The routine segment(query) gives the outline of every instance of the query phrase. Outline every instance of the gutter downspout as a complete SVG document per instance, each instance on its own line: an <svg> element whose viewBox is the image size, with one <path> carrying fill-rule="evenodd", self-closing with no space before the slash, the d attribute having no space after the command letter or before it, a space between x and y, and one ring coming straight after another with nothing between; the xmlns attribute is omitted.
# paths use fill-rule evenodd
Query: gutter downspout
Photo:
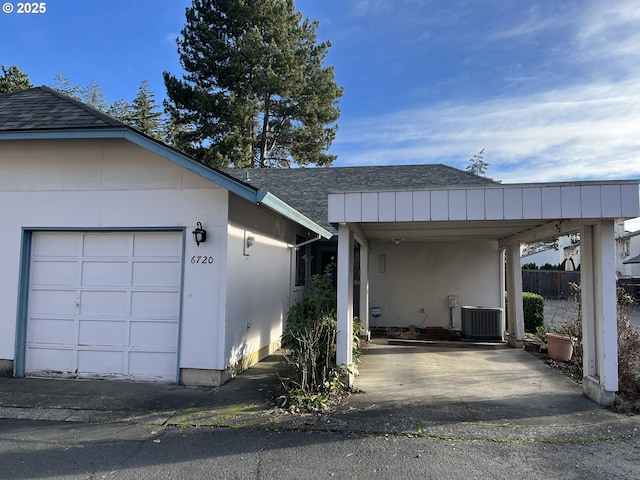
<svg viewBox="0 0 640 480"><path fill-rule="evenodd" d="M300 243L292 245L291 248L296 249L296 250L303 246L305 246L311 243L313 243L322 239L322 237L319 233L316 237Z"/></svg>

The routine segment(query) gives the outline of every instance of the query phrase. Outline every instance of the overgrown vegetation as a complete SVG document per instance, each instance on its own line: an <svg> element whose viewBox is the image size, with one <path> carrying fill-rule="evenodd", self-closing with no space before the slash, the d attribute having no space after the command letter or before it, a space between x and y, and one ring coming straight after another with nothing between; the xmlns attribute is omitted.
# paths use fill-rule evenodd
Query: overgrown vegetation
<svg viewBox="0 0 640 480"><path fill-rule="evenodd" d="M619 388L616 405L617 410L628 413L640 413L640 332L630 322L632 312L637 305L636 299L622 287L618 287L617 291L618 307L618 366Z"/></svg>
<svg viewBox="0 0 640 480"><path fill-rule="evenodd" d="M290 370L289 376L282 379L283 393L277 397L276 404L293 412L319 412L328 410L334 401L347 391L343 379L348 369L354 369L352 365L336 365L337 311L337 299L332 280L334 265L330 265L323 275L314 276L311 281L311 287L298 302L293 305L288 312L287 323L282 338L285 349L284 357ZM354 318L354 363L359 355L359 341L360 325L358 320Z"/></svg>
<svg viewBox="0 0 640 480"><path fill-rule="evenodd" d="M618 391L615 408L620 412L629 413L640 413L640 332L631 323L631 316L637 305L637 300L622 287L617 287L617 321L618 343ZM565 334L574 338L573 347L573 356L569 362L553 362L552 366L559 368L567 375L579 381L583 378L583 361L582 320L580 289L579 285L571 283L572 297L578 315L554 329L556 333ZM539 333L544 335L544 326Z"/></svg>
<svg viewBox="0 0 640 480"><path fill-rule="evenodd" d="M544 316L544 298L540 295L535 293L523 292L522 296L523 302L523 311L525 332L531 333L535 333L538 327L543 326Z"/></svg>

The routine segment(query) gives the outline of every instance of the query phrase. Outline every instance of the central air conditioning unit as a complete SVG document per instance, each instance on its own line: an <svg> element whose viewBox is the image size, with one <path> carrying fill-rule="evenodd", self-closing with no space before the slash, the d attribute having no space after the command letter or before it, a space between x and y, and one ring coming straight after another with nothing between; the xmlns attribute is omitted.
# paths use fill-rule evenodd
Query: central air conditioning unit
<svg viewBox="0 0 640 480"><path fill-rule="evenodd" d="M502 342L504 333L503 312L501 308L495 307L471 306L461 306L461 335L462 339L469 340L497 341Z"/></svg>

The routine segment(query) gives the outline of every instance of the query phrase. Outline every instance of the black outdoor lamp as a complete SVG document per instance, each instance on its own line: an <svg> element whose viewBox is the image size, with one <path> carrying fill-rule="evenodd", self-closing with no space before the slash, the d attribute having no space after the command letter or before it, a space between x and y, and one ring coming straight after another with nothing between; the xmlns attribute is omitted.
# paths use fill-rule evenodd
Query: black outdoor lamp
<svg viewBox="0 0 640 480"><path fill-rule="evenodd" d="M196 227L192 232L194 241L195 241L198 247L199 247L200 243L204 243L206 240L206 232L202 227L202 226L201 222L197 222Z"/></svg>

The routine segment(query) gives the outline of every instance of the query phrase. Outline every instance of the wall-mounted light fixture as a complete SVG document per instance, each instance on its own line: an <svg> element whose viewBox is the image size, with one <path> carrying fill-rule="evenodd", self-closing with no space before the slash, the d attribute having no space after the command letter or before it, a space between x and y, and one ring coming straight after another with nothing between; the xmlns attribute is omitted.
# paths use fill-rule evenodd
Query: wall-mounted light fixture
<svg viewBox="0 0 640 480"><path fill-rule="evenodd" d="M247 249L251 247L255 244L255 237L253 236L248 236L246 239L246 247Z"/></svg>
<svg viewBox="0 0 640 480"><path fill-rule="evenodd" d="M198 247L199 247L200 243L204 243L206 240L206 232L203 228L201 222L197 222L196 227L192 232L194 241L195 241Z"/></svg>

